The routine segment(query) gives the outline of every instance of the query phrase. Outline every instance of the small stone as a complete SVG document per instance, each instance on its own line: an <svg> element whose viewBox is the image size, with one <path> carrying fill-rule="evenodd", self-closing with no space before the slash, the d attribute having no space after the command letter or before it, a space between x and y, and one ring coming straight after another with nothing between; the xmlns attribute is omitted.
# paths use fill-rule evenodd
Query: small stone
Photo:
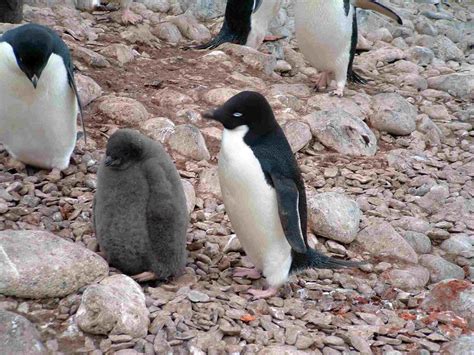
<svg viewBox="0 0 474 355"><path fill-rule="evenodd" d="M370 118L371 125L379 130L387 132L396 135L408 135L417 129L415 120L417 115L416 108L409 103L401 95L394 93L381 93L373 97L373 106L372 106L374 113Z"/></svg>
<svg viewBox="0 0 474 355"><path fill-rule="evenodd" d="M198 303L203 302L201 303L209 302L210 300L209 296L206 294L202 292L195 290L190 290L187 294L188 299L192 302L194 303Z"/></svg>
<svg viewBox="0 0 474 355"><path fill-rule="evenodd" d="M40 339L40 335L33 324L25 318L15 313L3 310L0 309L0 342L3 355L4 354L38 354L45 355L49 353Z"/></svg>
<svg viewBox="0 0 474 355"><path fill-rule="evenodd" d="M141 103L134 99L126 97L117 97L109 95L103 98L98 106L99 112L106 116L109 119L116 121L117 123L138 124L147 119L149 115L145 107Z"/></svg>
<svg viewBox="0 0 474 355"><path fill-rule="evenodd" d="M224 88L220 88L212 89L205 94L204 96L204 100L205 100L210 104L214 106L219 106L223 104L232 97L239 93L239 90L234 89L226 87Z"/></svg>
<svg viewBox="0 0 474 355"><path fill-rule="evenodd" d="M404 269L395 269L389 270L386 274L388 280L393 286L407 291L423 289L427 284L430 278L430 273L428 269L424 267L418 266L411 266Z"/></svg>

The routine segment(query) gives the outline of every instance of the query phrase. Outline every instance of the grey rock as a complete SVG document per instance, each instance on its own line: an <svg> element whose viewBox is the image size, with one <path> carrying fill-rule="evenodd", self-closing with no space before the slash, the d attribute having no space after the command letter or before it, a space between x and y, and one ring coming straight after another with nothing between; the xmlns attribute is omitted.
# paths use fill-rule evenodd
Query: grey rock
<svg viewBox="0 0 474 355"><path fill-rule="evenodd" d="M427 142L432 146L436 146L440 145L444 138L444 135L439 127L432 121L428 115L424 114L420 114L417 118L417 130L421 132L425 135Z"/></svg>
<svg viewBox="0 0 474 355"><path fill-rule="evenodd" d="M371 125L378 130L387 132L396 135L407 135L416 130L416 119L417 113L416 108L400 95L396 93L382 93L374 96L373 99L373 113L370 118Z"/></svg>
<svg viewBox="0 0 474 355"><path fill-rule="evenodd" d="M412 231L406 231L401 233L404 238L413 248L418 254L426 254L431 252L432 247L430 238L424 234Z"/></svg>
<svg viewBox="0 0 474 355"><path fill-rule="evenodd" d="M222 88L217 88L209 90L203 97L205 101L214 106L219 106L223 104L232 97L239 93L241 91L231 88L226 87Z"/></svg>
<svg viewBox="0 0 474 355"><path fill-rule="evenodd" d="M442 354L449 355L458 355L462 354L469 355L474 355L474 335L465 335L444 344L443 344L440 350Z"/></svg>
<svg viewBox="0 0 474 355"><path fill-rule="evenodd" d="M85 107L98 98L102 95L103 91L99 84L89 77L81 74L75 74L75 79L78 92L83 107Z"/></svg>
<svg viewBox="0 0 474 355"><path fill-rule="evenodd" d="M460 61L464 58L464 54L456 45L456 44L447 37L442 35L434 37L424 35L419 38L415 44L432 49L436 57L445 61L453 60Z"/></svg>
<svg viewBox="0 0 474 355"><path fill-rule="evenodd" d="M463 253L470 252L468 251L474 252L474 247L470 239L467 235L463 234L454 234L449 237L449 239L443 241L440 247L444 250L449 254L455 255L459 255Z"/></svg>
<svg viewBox="0 0 474 355"><path fill-rule="evenodd" d="M422 197L415 202L426 211L430 213L436 213L439 209L443 208L444 203L449 196L449 190L448 186L444 185L435 185Z"/></svg>
<svg viewBox="0 0 474 355"><path fill-rule="evenodd" d="M379 256L384 255L412 263L418 263L418 256L411 246L389 223L383 221L381 222L376 222L371 224L359 232L356 240L363 248L371 253L371 254Z"/></svg>
<svg viewBox="0 0 474 355"><path fill-rule="evenodd" d="M204 139L201 133L198 128L189 124L184 125L180 125L175 127L175 131L170 137L168 141L171 149L184 156L192 159L199 160L210 160L210 154L208 150Z"/></svg>
<svg viewBox="0 0 474 355"><path fill-rule="evenodd" d="M199 173L199 182L197 190L200 195L211 195L222 199L219 180L218 171L217 167L210 167L212 168L205 169Z"/></svg>
<svg viewBox="0 0 474 355"><path fill-rule="evenodd" d="M96 285L91 285L84 291L80 305L76 315L76 320L78 325L83 331L94 334L122 334L129 335L134 338L144 337L148 333L149 319L149 312L145 303L145 296L141 288L134 280L127 276L122 274L112 276L108 277Z"/></svg>
<svg viewBox="0 0 474 355"><path fill-rule="evenodd" d="M406 291L416 290L423 289L427 284L430 278L430 273L428 269L424 267L416 265L417 266L411 266L404 269L392 269L386 272L386 277L392 286L399 288Z"/></svg>
<svg viewBox="0 0 474 355"><path fill-rule="evenodd" d="M175 127L174 123L166 117L156 117L148 119L140 124L140 130L145 134L151 138L163 144L165 143L174 131Z"/></svg>
<svg viewBox="0 0 474 355"><path fill-rule="evenodd" d="M283 345L279 345L281 346L270 346L266 347L258 352L257 354L260 355L303 355L307 354L307 352L302 350L295 349L295 347L291 346Z"/></svg>
<svg viewBox="0 0 474 355"><path fill-rule="evenodd" d="M197 18L201 20L205 20L215 18L223 15L225 10L226 2L225 0L202 0L198 1L192 0L170 0L170 4L175 7L176 11L182 12L189 11L194 14Z"/></svg>
<svg viewBox="0 0 474 355"><path fill-rule="evenodd" d="M466 73L454 73L428 78L428 88L444 91L448 93L453 96L464 99L474 99L474 74Z"/></svg>
<svg viewBox="0 0 474 355"><path fill-rule="evenodd" d="M111 44L101 50L100 53L105 56L111 58L117 62L121 66L131 62L135 59L136 53L133 48L124 44L118 43L114 43L116 44Z"/></svg>
<svg viewBox="0 0 474 355"><path fill-rule="evenodd" d="M194 40L200 42L204 42L210 40L211 36L210 32L204 25L200 24L192 14L188 12L177 16L167 18L167 20L176 25L180 31L182 35L191 40Z"/></svg>
<svg viewBox="0 0 474 355"><path fill-rule="evenodd" d="M430 279L432 283L436 283L443 280L450 279L464 279L464 270L460 267L450 262L439 256L435 255L426 254L419 257L420 264L427 268L430 272Z"/></svg>
<svg viewBox="0 0 474 355"><path fill-rule="evenodd" d="M179 43L183 38L179 29L174 23L168 22L158 23L157 25L152 31L152 33L160 39L170 43L175 44Z"/></svg>
<svg viewBox="0 0 474 355"><path fill-rule="evenodd" d="M29 354L33 355L38 354L45 355L49 353L41 341L40 336L34 325L24 317L12 312L7 311L0 309L0 341L2 354L6 355Z"/></svg>
<svg viewBox="0 0 474 355"><path fill-rule="evenodd" d="M374 134L362 120L341 109L337 109L329 111L316 111L302 118L309 124L312 133L321 143L327 147L335 150L340 153L351 155L373 156L376 152L377 148L377 141Z"/></svg>
<svg viewBox="0 0 474 355"><path fill-rule="evenodd" d="M98 107L99 112L106 116L106 117L119 123L134 124L139 124L149 118L149 114L145 107L138 101L134 99L126 97L118 97L110 95L102 98Z"/></svg>
<svg viewBox="0 0 474 355"><path fill-rule="evenodd" d="M421 233L427 233L430 228L430 226L429 222L423 220L416 217L404 216L406 217L403 217L398 220L392 221L391 223L395 228L399 228L403 229L407 231L413 231Z"/></svg>
<svg viewBox="0 0 474 355"><path fill-rule="evenodd" d="M435 56L433 51L430 48L418 46L414 46L409 48L406 52L407 56L407 59L419 65L424 66L430 65Z"/></svg>
<svg viewBox="0 0 474 355"><path fill-rule="evenodd" d="M356 202L342 194L331 192L313 194L308 196L308 205L309 223L310 227L315 233L324 237L344 243L350 243L356 238L362 213Z"/></svg>
<svg viewBox="0 0 474 355"><path fill-rule="evenodd" d="M265 54L259 51L247 46L243 46L235 44L229 43L225 43L218 48L223 51L227 54L241 59L243 63L252 68L257 70L262 71L269 75L273 73L277 63L276 59L273 55Z"/></svg>
<svg viewBox="0 0 474 355"><path fill-rule="evenodd" d="M108 272L108 266L104 259L78 244L66 241L46 231L32 231L28 230L20 231L9 230L0 232L0 294L8 295L25 298L37 298L60 297L76 292L80 288L91 283L96 279L105 277Z"/></svg>
<svg viewBox="0 0 474 355"><path fill-rule="evenodd" d="M168 0L135 0L136 2L144 4L146 8L155 12L161 12L165 13L169 11L170 7L170 5Z"/></svg>
<svg viewBox="0 0 474 355"><path fill-rule="evenodd" d="M289 143L293 153L295 153L300 150L304 147L311 141L312 137L311 131L309 126L305 123L293 120L284 124L282 128Z"/></svg>
<svg viewBox="0 0 474 355"><path fill-rule="evenodd" d="M188 213L190 213L193 211L196 204L196 194L193 185L188 180L182 179L181 179L186 198L186 201Z"/></svg>

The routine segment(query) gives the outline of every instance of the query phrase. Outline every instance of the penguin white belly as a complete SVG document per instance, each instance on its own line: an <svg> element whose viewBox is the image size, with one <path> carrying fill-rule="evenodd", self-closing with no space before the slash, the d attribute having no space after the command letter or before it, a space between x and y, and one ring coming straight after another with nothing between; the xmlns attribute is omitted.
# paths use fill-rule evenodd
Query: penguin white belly
<svg viewBox="0 0 474 355"><path fill-rule="evenodd" d="M308 61L317 69L321 71L333 71L336 75L342 71L346 74L350 56L353 14L354 9L351 5L348 15L346 17L343 0L303 0L296 2L295 13L295 26L298 45L301 51Z"/></svg>
<svg viewBox="0 0 474 355"><path fill-rule="evenodd" d="M55 54L51 55L47 64L41 75L36 89L17 65L15 57L9 44L0 42L0 140L13 157L27 164L47 169L54 168L65 169L69 164L69 160L75 145L77 132L76 121L78 110L77 100L67 80L67 72L61 57Z"/></svg>
<svg viewBox="0 0 474 355"><path fill-rule="evenodd" d="M248 126L242 126L232 130L224 130L222 141L222 146L219 158L219 176L222 193L227 214L244 250L257 269L261 270L270 285L276 287L287 281L292 260L291 248L285 237L279 217L277 200L275 190L267 184L260 163L249 146L242 140L248 130Z"/></svg>
<svg viewBox="0 0 474 355"><path fill-rule="evenodd" d="M247 39L246 46L248 46L257 49L263 42L268 30L269 25L273 18L277 15L280 8L281 0L262 0L262 3L256 12L251 15L251 30L249 34Z"/></svg>

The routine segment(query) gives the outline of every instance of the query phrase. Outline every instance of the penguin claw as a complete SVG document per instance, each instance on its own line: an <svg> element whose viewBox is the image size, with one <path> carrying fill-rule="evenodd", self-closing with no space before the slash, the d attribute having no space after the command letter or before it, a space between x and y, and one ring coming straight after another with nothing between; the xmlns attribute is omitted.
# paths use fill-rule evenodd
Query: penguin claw
<svg viewBox="0 0 474 355"><path fill-rule="evenodd" d="M236 277L245 277L251 279L257 279L261 278L261 274L257 269L253 268L248 268L238 267L234 269L233 276Z"/></svg>
<svg viewBox="0 0 474 355"><path fill-rule="evenodd" d="M343 89L338 88L338 89L335 90L330 93L331 96L334 96L343 97Z"/></svg>
<svg viewBox="0 0 474 355"><path fill-rule="evenodd" d="M141 283L154 280L158 280L157 279L156 275L152 272L142 272L142 273L132 276L132 280L133 278L136 282Z"/></svg>
<svg viewBox="0 0 474 355"><path fill-rule="evenodd" d="M246 292L253 296L252 299L255 300L268 298L272 297L276 295L278 290L275 288L271 287L265 290L250 289Z"/></svg>

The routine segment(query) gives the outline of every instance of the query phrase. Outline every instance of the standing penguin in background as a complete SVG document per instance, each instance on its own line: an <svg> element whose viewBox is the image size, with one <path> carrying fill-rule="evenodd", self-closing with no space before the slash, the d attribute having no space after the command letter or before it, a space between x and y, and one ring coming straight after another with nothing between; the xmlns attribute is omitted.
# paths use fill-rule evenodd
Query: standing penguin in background
<svg viewBox="0 0 474 355"><path fill-rule="evenodd" d="M160 144L134 130L122 128L112 135L107 143L106 156L98 171L97 187L94 203L94 227L97 240L110 265L129 275L140 282L156 279L162 280L177 274L184 268L186 260L186 235L189 218L183 186L176 168L168 154Z"/></svg>
<svg viewBox="0 0 474 355"><path fill-rule="evenodd" d="M130 11L130 6L133 0L108 0L103 2L112 3L119 3L122 13L121 17L123 24L136 24L142 20L141 16L137 15ZM80 10L91 11L97 9L101 9L105 8L101 4L101 0L75 0L76 8Z"/></svg>
<svg viewBox="0 0 474 355"><path fill-rule="evenodd" d="M278 13L281 4L281 0L228 0L226 6L224 21L223 25L217 37L205 44L193 47L197 49L213 49L224 43L228 42L248 46L257 49L264 41L270 22Z"/></svg>
<svg viewBox="0 0 474 355"><path fill-rule="evenodd" d="M73 75L73 66L68 47L54 31L44 26L33 24L27 24L5 32L0 39L0 140L12 157L32 166L47 169L57 168L64 169L69 165L69 160L75 146L77 132L76 121L78 112L82 114L80 102Z"/></svg>
<svg viewBox="0 0 474 355"><path fill-rule="evenodd" d="M330 73L334 74L337 86L333 93L338 96L343 96L344 88L347 80L358 83L365 83L366 81L353 71L353 63L358 40L357 26L356 7L373 10L387 16L401 24L402 20L398 15L388 8L372 0L297 0L295 10L295 18L296 36L299 48L306 58L317 70L322 71L316 85L317 90L328 86Z"/></svg>
<svg viewBox="0 0 474 355"><path fill-rule="evenodd" d="M248 290L256 299L275 296L278 287L285 283L290 275L309 268L329 268L356 267L362 263L333 259L307 246L307 209L304 183L289 144L266 99L260 93L247 91L238 94L227 101L223 106L203 116L221 122L224 127L218 168L220 185L227 214L244 250L257 269L241 269L234 276L254 276L260 270L266 278L270 288L266 290Z"/></svg>
<svg viewBox="0 0 474 355"><path fill-rule="evenodd" d="M2 0L0 3L0 23L21 23L23 16L23 0Z"/></svg>

